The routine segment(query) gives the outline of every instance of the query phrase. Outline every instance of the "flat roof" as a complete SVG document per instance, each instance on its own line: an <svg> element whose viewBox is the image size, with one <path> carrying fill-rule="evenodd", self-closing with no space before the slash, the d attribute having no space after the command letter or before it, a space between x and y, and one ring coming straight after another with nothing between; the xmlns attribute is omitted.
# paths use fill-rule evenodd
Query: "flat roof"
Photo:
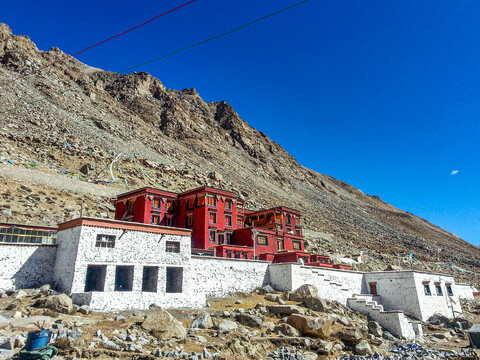
<svg viewBox="0 0 480 360"><path fill-rule="evenodd" d="M0 223L0 227L7 227L12 228L12 227L16 228L33 229L38 230L53 231L57 231L57 227L51 227L35 225L30 225L14 223Z"/></svg>
<svg viewBox="0 0 480 360"><path fill-rule="evenodd" d="M277 206L275 207L274 207L266 209L253 211L248 209L249 213L245 215L249 215L247 216L253 215L259 213L267 212L277 210L290 212L294 213L298 215L301 215L301 212L298 210L291 208L283 206Z"/></svg>
<svg viewBox="0 0 480 360"><path fill-rule="evenodd" d="M65 222L59 225L58 229L59 231L81 226L90 226L110 228L148 232L173 235L191 236L192 230L188 229L156 225L139 223L125 221L106 219L83 217Z"/></svg>
<svg viewBox="0 0 480 360"><path fill-rule="evenodd" d="M229 191L207 186L200 186L202 187L195 188L179 194L179 196L184 196L193 193L201 191L213 192L214 193L221 194L234 197L237 197L237 194Z"/></svg>
<svg viewBox="0 0 480 360"><path fill-rule="evenodd" d="M178 193L176 193L169 191L147 187L141 187L143 188L136 189L125 193L119 194L117 196L115 200L119 200L121 198L132 196L132 195L144 192L152 193L154 194L167 196L174 197L178 197Z"/></svg>

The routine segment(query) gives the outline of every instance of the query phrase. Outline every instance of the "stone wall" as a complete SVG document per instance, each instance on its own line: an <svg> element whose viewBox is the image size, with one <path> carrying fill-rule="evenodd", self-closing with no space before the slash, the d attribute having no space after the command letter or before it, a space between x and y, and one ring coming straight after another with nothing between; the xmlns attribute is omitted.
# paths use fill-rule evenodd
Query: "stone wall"
<svg viewBox="0 0 480 360"><path fill-rule="evenodd" d="M193 256L191 262L192 285L195 287L195 291L203 292L209 297L221 296L238 292L250 292L269 283L268 272L269 262L238 259L233 259Z"/></svg>
<svg viewBox="0 0 480 360"><path fill-rule="evenodd" d="M316 286L319 292L319 296L325 299L339 302L346 305L347 299L355 294L360 294L362 291L363 273L345 270L306 266L294 263L287 263L283 264L272 264L269 269L272 286L276 289L284 291L289 291L294 290L304 284L310 284Z"/></svg>
<svg viewBox="0 0 480 360"><path fill-rule="evenodd" d="M475 300L473 293L474 292L476 292L476 289L469 285L465 284L460 284L456 283L454 287L456 287L452 290L457 293L457 294L460 299L471 300Z"/></svg>
<svg viewBox="0 0 480 360"><path fill-rule="evenodd" d="M53 245L7 244L0 244L0 289L6 289L4 290L34 287L53 282L53 274L54 264L57 246Z"/></svg>

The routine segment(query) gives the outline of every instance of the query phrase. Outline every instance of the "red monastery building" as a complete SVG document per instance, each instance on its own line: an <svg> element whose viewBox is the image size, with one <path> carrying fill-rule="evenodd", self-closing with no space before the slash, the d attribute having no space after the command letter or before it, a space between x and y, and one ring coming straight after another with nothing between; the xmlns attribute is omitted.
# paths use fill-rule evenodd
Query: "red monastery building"
<svg viewBox="0 0 480 360"><path fill-rule="evenodd" d="M296 262L301 261L319 266L333 267L328 257L321 257L304 252L303 232L300 220L301 216L299 211L281 206L259 211L251 211L244 208L245 203L234 192L204 186L181 193L175 193L146 187L118 195L114 202L116 208L115 219L125 221L192 229L192 254L200 255L246 259L257 259L276 262Z"/></svg>

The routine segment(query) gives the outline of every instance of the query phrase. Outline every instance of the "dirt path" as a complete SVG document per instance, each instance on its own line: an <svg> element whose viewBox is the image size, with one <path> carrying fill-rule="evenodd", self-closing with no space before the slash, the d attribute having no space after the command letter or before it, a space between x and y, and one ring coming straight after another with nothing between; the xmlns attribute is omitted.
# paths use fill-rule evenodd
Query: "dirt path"
<svg viewBox="0 0 480 360"><path fill-rule="evenodd" d="M22 168L24 167L9 164L0 164L0 177L10 180L42 186L61 191L106 197L113 197L124 191L123 189L84 182L70 176L54 173L47 173L39 170Z"/></svg>

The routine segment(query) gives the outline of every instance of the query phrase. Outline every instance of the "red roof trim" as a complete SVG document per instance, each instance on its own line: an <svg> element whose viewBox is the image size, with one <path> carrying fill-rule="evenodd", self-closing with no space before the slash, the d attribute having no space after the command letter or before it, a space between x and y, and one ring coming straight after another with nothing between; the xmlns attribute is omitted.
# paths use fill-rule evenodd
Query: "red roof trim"
<svg viewBox="0 0 480 360"><path fill-rule="evenodd" d="M192 231L189 229L183 229L156 225L136 223L132 222L115 220L94 218L79 218L60 224L58 228L59 231L81 226L91 226L111 228L139 231L173 235L190 236Z"/></svg>

